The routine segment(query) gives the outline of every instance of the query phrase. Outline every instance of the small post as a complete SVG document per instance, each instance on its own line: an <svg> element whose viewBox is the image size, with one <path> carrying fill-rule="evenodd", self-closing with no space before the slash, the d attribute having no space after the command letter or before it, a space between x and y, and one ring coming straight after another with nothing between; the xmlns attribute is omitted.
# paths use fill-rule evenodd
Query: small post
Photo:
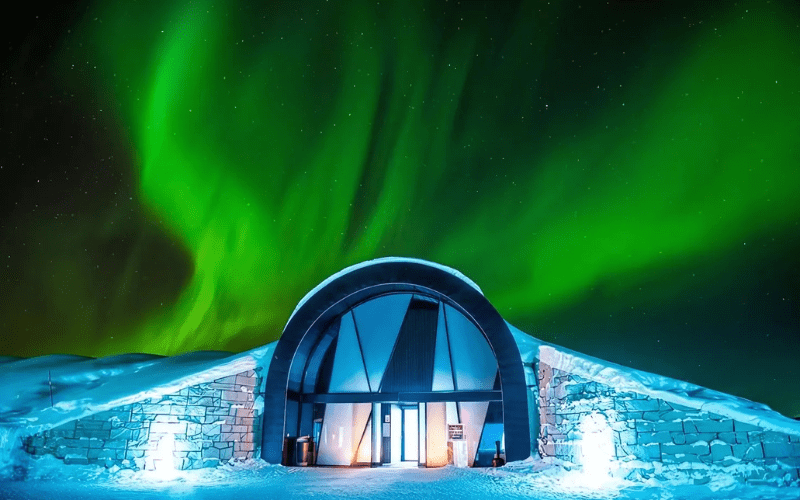
<svg viewBox="0 0 800 500"><path fill-rule="evenodd" d="M51 370L48 370L48 380L50 396L51 406L52 407L54 406L53 401L53 394L52 385L51 374Z"/></svg>

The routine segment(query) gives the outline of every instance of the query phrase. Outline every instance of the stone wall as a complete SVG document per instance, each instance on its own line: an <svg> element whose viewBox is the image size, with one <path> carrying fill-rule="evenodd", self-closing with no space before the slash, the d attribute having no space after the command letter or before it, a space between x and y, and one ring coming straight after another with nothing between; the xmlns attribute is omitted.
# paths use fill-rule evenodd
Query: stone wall
<svg viewBox="0 0 800 500"><path fill-rule="evenodd" d="M118 407L81 418L24 439L24 450L36 456L51 454L69 464L103 464L107 467L118 466L123 468L155 470L171 459L174 469L193 469L216 466L221 462L233 459L246 459L259 456L260 450L263 402L261 369L244 372L184 388L178 392Z"/></svg>
<svg viewBox="0 0 800 500"><path fill-rule="evenodd" d="M551 456L579 465L593 461L607 461L612 464L607 471L612 475L621 475L631 479L655 476L660 479L674 478L679 475L687 475L699 483L707 481L714 470L722 470L742 481L750 483L800 484L800 436L770 431L720 415L631 392L619 392L606 385L538 363L540 428L538 448L541 456Z"/></svg>

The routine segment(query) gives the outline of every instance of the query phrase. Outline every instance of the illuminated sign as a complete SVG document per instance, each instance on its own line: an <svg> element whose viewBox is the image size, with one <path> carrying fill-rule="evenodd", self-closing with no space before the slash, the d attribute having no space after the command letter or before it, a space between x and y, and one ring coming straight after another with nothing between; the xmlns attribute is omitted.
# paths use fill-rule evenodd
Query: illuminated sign
<svg viewBox="0 0 800 500"><path fill-rule="evenodd" d="M448 424L448 441L460 441L465 439L464 435L464 431L463 424Z"/></svg>

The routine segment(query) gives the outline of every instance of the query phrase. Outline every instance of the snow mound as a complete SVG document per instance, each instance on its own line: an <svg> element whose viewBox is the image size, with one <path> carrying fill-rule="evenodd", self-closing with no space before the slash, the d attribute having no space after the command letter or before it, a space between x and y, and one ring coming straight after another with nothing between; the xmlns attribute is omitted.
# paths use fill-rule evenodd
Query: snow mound
<svg viewBox="0 0 800 500"><path fill-rule="evenodd" d="M785 416L773 410L766 405L682 381L608 362L533 338L507 322L519 348L523 363L530 364L540 360L555 368L613 387L621 392L631 391L680 405L714 413L768 430L800 436L800 422Z"/></svg>
<svg viewBox="0 0 800 500"><path fill-rule="evenodd" d="M144 354L129 354L98 358L63 355L54 355L23 359L10 359L0 365L0 429L25 428L24 435L30 435L97 412L178 391L185 387L268 365L276 343L275 342L239 354L217 351L200 351L172 357L167 357Z"/></svg>

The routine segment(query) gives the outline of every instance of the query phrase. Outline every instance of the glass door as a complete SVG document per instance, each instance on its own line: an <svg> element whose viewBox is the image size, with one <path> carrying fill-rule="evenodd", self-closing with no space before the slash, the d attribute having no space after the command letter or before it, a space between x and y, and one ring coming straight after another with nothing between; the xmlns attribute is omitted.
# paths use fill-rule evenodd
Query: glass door
<svg viewBox="0 0 800 500"><path fill-rule="evenodd" d="M401 461L413 461L417 462L419 459L419 408L417 404L412 405L405 405L401 406L402 412L402 454Z"/></svg>

